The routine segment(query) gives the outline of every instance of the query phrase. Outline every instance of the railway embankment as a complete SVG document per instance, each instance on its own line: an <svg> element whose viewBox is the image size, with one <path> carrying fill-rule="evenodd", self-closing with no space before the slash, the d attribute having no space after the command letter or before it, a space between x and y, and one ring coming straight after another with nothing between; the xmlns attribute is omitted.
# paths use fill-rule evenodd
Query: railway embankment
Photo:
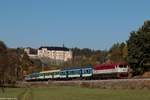
<svg viewBox="0 0 150 100"><path fill-rule="evenodd" d="M64 81L55 81L39 82L25 82L21 83L21 86L33 86L37 87L44 86L77 86L82 87L93 88L108 89L150 89L150 79L113 79L115 80L111 79L113 80L80 80Z"/></svg>

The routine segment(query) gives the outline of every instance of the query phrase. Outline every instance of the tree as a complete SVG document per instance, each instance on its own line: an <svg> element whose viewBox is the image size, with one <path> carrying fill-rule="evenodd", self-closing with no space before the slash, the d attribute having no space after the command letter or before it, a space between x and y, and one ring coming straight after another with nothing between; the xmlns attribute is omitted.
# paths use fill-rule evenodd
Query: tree
<svg viewBox="0 0 150 100"><path fill-rule="evenodd" d="M26 52L23 51L25 50L21 48L17 48L16 51L16 52L18 56L18 58L20 62L19 68L17 68L21 71L20 78L21 79L23 79L24 75L28 73L29 71L30 73L29 69L31 69L28 67L32 66L32 62Z"/></svg>
<svg viewBox="0 0 150 100"><path fill-rule="evenodd" d="M8 61L7 52L7 48L5 44L1 41L0 42L0 86L3 92L4 92L4 83L5 77L5 73L7 66L8 62L6 61Z"/></svg>
<svg viewBox="0 0 150 100"><path fill-rule="evenodd" d="M94 50L87 48L80 49L78 48L74 48L72 49L73 53L73 60L71 61L73 66L81 66L94 65L104 63L106 60L107 55L107 51L105 49L104 51L98 50Z"/></svg>
<svg viewBox="0 0 150 100"><path fill-rule="evenodd" d="M140 73L141 73L146 70L150 69L150 68L146 68L145 65L145 64L149 64L150 62L150 21L145 21L143 26L141 28L140 27L138 31L134 31L130 33L130 36L128 42L127 40L128 50L128 58L127 58L129 63L132 65L135 71L135 72Z"/></svg>
<svg viewBox="0 0 150 100"><path fill-rule="evenodd" d="M14 85L14 84L18 79L22 79L23 77L22 71L23 73L23 71L28 69L29 67L30 61L27 55L23 52L21 51L23 50L12 49L8 49L5 44L1 41L0 42L0 86L3 92L4 92L4 86L6 83L9 84Z"/></svg>
<svg viewBox="0 0 150 100"><path fill-rule="evenodd" d="M127 48L125 43L123 42L121 43L117 43L112 46L109 51L108 55L108 59L112 62L124 62L125 60L125 58L127 54L125 53L127 53L126 48Z"/></svg>
<svg viewBox="0 0 150 100"><path fill-rule="evenodd" d="M20 69L21 65L20 67L21 63L20 57L17 53L17 50L15 49L8 49L7 56L9 57L8 60L8 67L7 72L8 80L11 80L8 82L13 82L14 84L15 81L20 79L21 75L21 67Z"/></svg>

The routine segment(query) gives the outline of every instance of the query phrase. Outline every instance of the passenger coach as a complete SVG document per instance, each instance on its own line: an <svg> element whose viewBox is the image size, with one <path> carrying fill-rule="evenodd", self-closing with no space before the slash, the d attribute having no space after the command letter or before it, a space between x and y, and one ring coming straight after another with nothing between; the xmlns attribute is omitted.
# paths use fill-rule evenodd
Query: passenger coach
<svg viewBox="0 0 150 100"><path fill-rule="evenodd" d="M83 67L85 68L80 67L66 68L61 70L60 73L60 79L87 79L92 77L93 70L92 66L87 66L89 67Z"/></svg>

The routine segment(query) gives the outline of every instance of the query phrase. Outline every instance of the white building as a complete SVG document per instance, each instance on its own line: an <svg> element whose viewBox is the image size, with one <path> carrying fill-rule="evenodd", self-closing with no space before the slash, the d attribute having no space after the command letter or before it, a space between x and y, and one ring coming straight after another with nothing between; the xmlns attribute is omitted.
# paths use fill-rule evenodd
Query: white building
<svg viewBox="0 0 150 100"><path fill-rule="evenodd" d="M48 58L54 60L67 61L71 59L72 59L72 51L65 47L40 47L38 50L38 54L37 52L38 57L43 58Z"/></svg>
<svg viewBox="0 0 150 100"><path fill-rule="evenodd" d="M28 54L30 54L30 49L32 48L26 47L28 48L24 48L24 51Z"/></svg>

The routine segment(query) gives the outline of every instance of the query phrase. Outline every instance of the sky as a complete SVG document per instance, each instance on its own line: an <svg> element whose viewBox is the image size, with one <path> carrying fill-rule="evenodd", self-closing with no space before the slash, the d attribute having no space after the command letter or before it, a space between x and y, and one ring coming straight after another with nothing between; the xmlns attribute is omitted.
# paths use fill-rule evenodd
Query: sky
<svg viewBox="0 0 150 100"><path fill-rule="evenodd" d="M148 0L0 0L0 40L4 41L7 46L12 48L21 47L29 47L38 48L41 46L62 46L63 44L67 47L71 48L75 47L84 48L88 48L100 50L105 50L110 48L114 43L121 42L125 42L129 37L131 31L137 31L139 27L143 25L144 21L149 20L150 16L150 5L149 7L150 1Z"/></svg>

